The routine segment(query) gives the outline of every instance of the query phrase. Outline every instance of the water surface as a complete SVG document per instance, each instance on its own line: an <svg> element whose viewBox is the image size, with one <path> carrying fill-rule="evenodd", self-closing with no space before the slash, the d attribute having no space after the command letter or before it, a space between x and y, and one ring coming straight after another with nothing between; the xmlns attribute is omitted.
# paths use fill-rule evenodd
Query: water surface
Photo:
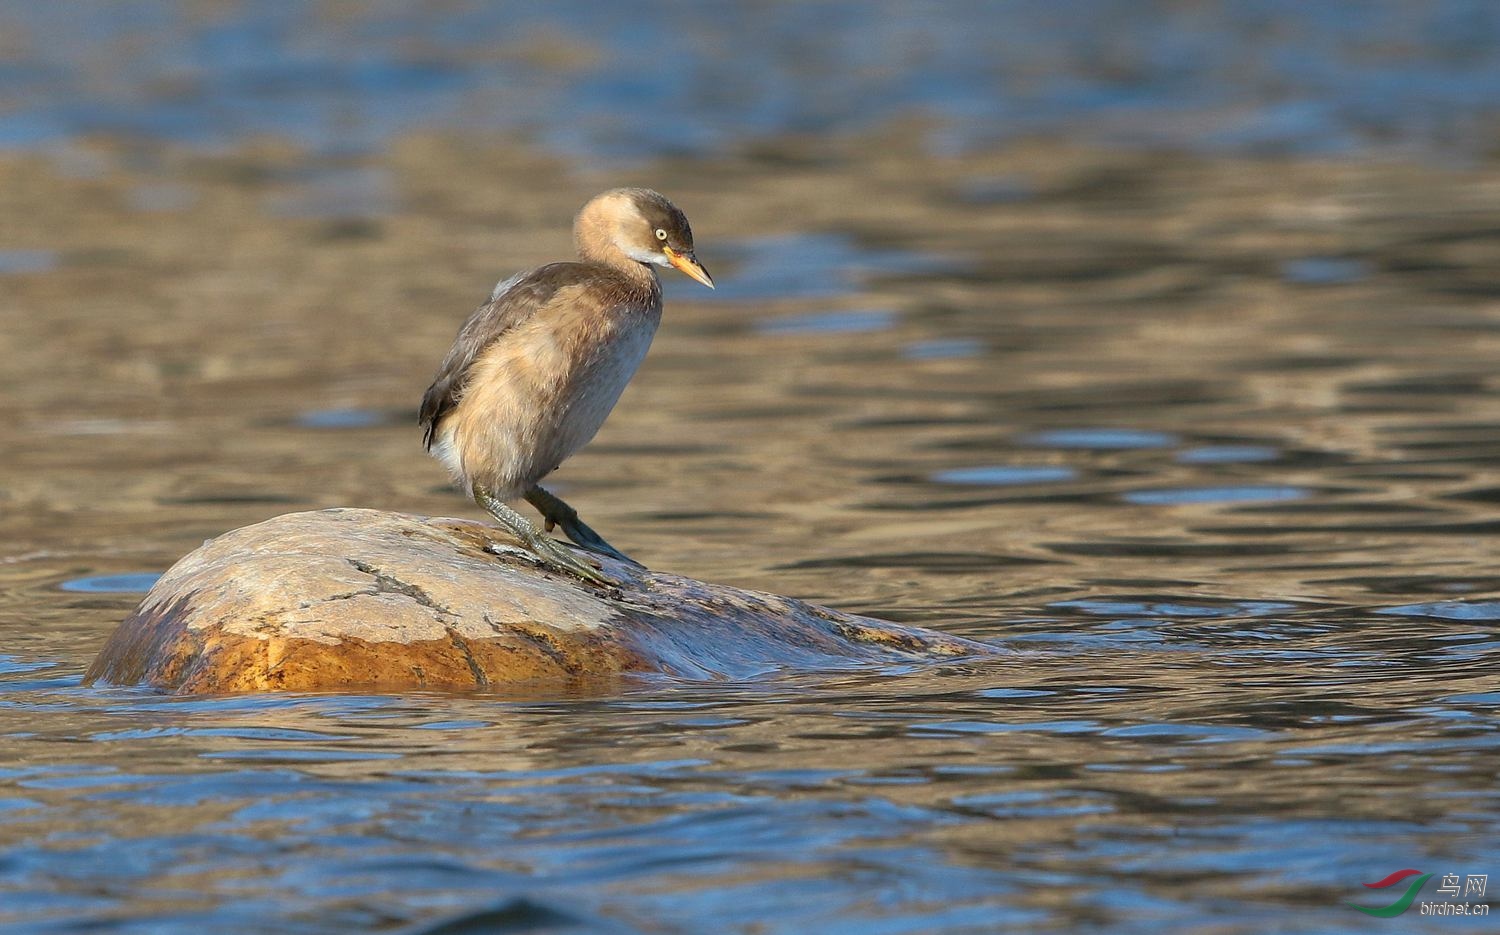
<svg viewBox="0 0 1500 935"><path fill-rule="evenodd" d="M1366 3L1355 15L1342 3L1265 0L1183 4L1150 0L1078 0L1063 7L1043 0L949 5L888 0L832 0L815 4L662 2L650 13L582 0L535 4L477 2L331 5L309 0L204 4L175 0L100 5L81 20L65 5L17 3L1 8L0 146L53 147L85 135L113 134L219 147L266 135L288 136L328 156L373 149L400 133L453 127L518 134L588 161L716 153L785 134L846 134L894 120L916 121L929 147L946 152L1036 135L1202 149L1346 154L1378 148L1450 159L1481 155L1494 141L1487 128L1500 97L1500 10L1482 0ZM1002 202L1027 193L1026 184L998 174L964 186L972 198Z"/></svg>
<svg viewBox="0 0 1500 935"><path fill-rule="evenodd" d="M88 28L61 30L62 5L14 4L0 11L0 352L0 925L13 932L413 932L461 917L475 930L686 933L1367 932L1376 924L1343 904L1390 902L1362 885L1408 867L1437 875L1500 872L1497 517L1500 171L1466 146L1495 98L1487 4L1378 4L1358 19L1318 4L1182 5L1164 29L1124 2L1061 17L1056 4L991 4L956 26L916 5L809 4L762 33L760 3L717 16L684 4L681 56L613 81L635 40L662 36L661 20L605 12L595 38L567 3L515 17L477 3L423 18L381 5L147 3L99 7ZM513 269L566 255L571 212L624 171L589 168L622 156L686 207L720 293L679 282L649 360L594 445L556 474L556 488L611 540L650 565L998 642L1017 652L999 660L890 671L785 674L745 683L642 680L601 696L281 695L193 699L78 684L91 655L159 572L210 536L287 511L347 505L475 517L420 448L412 410L463 315ZM1212 158L991 142L1060 117L1192 137ZM1419 147L1431 163L1467 152L1470 168L1258 157L1260 151L1336 153L1375 138ZM1483 932L1485 921L1422 918L1415 908L1392 927ZM1266 57L1217 55L1250 34ZM1141 122L1141 113L1195 115L1205 123ZM851 17L888 24L842 39Z"/></svg>

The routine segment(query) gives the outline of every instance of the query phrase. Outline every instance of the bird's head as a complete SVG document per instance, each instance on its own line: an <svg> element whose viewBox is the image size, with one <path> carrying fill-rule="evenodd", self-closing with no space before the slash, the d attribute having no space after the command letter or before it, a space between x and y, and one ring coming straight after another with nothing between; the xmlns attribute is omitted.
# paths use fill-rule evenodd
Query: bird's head
<svg viewBox="0 0 1500 935"><path fill-rule="evenodd" d="M619 188L597 195L584 206L575 223L575 237L581 255L587 257L599 254L604 242L635 262L664 267L673 267L709 288L714 288L712 278L695 257L692 230L684 213L658 192L641 188Z"/></svg>

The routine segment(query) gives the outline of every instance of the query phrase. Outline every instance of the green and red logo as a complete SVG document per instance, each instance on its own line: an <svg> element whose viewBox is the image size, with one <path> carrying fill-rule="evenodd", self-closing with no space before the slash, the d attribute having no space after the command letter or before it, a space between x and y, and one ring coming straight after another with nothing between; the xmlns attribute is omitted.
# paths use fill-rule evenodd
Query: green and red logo
<svg viewBox="0 0 1500 935"><path fill-rule="evenodd" d="M1415 869L1402 869L1376 882L1362 884L1368 889L1383 889L1391 887L1409 878L1415 877L1400 897L1388 905L1381 907L1369 907L1346 902L1348 906L1368 915L1380 918L1391 918L1404 913L1411 905L1422 887L1433 874L1424 874Z"/></svg>

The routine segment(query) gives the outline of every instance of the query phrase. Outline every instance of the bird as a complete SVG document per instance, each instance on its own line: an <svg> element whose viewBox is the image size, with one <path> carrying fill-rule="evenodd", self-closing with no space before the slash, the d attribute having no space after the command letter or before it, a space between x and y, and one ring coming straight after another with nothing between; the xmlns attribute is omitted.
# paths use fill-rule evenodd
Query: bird
<svg viewBox="0 0 1500 935"><path fill-rule="evenodd" d="M696 257L692 230L684 213L658 191L642 188L615 188L592 197L576 215L572 231L578 260L549 263L502 280L463 324L420 403L419 417L425 449L443 463L458 485L545 566L599 586L617 584L592 563L546 534L558 527L581 548L638 565L583 523L574 509L538 483L594 437L647 353L662 316L662 291L657 269L671 267L711 289L715 282ZM545 533L506 504L522 497L544 517Z"/></svg>

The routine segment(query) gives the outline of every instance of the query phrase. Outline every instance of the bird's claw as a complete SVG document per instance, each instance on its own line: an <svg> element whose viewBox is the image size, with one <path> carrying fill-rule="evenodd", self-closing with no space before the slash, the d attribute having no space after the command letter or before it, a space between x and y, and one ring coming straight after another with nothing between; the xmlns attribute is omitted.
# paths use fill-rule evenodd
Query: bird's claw
<svg viewBox="0 0 1500 935"><path fill-rule="evenodd" d="M555 570L570 574L584 581L605 587L618 588L619 582L602 572L600 563L576 553L554 539L542 539L538 541L537 554L547 565Z"/></svg>

